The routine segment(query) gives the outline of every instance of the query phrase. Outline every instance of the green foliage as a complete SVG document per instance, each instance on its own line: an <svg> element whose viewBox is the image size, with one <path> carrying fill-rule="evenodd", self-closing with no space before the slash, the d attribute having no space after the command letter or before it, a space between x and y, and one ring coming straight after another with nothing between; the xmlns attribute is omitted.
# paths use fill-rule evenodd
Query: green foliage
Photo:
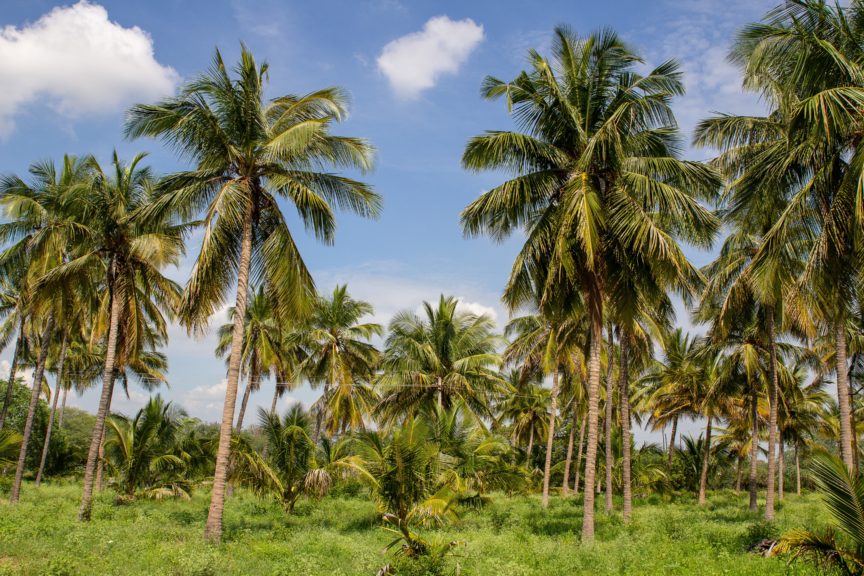
<svg viewBox="0 0 864 576"><path fill-rule="evenodd" d="M31 470L38 466L43 444L49 413L49 408L47 402L40 398L36 408L33 421L33 427L27 453L26 468ZM31 397L31 389L19 380L14 384L13 397L9 409L6 422L7 429L13 430L20 434L23 432ZM5 394L5 381L2 388ZM17 453L14 458L17 462Z"/></svg>

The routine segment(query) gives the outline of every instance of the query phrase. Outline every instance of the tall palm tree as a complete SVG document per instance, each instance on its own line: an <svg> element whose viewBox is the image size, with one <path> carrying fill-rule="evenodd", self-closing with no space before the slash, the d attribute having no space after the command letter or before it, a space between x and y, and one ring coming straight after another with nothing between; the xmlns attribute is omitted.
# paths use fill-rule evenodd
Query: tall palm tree
<svg viewBox="0 0 864 576"><path fill-rule="evenodd" d="M818 0L798 0L776 7L759 22L746 27L738 36L731 56L744 70L745 87L761 94L773 109L788 108L786 129L763 138L763 146L768 149L751 168L768 182L780 180L794 184L787 189L787 206L765 236L754 260L754 272L769 278L774 272L773 261L791 245L801 244L806 263L797 279L798 289L812 292L824 325L834 338L842 458L851 471L854 467L846 343L845 322L855 303L858 271L864 254L860 231L864 223L860 184L864 171L864 151L860 136L864 127L864 48L859 41L864 28L864 4L857 0L846 6Z"/></svg>
<svg viewBox="0 0 864 576"><path fill-rule="evenodd" d="M504 340L494 332L494 322L488 315L459 311L457 298L441 296L436 306L429 302L424 302L422 316L406 310L398 313L391 320L382 363L383 373L379 379L382 389L382 398L376 410L388 421L404 415L410 416L422 411L432 412L435 405L448 409L457 402L463 402L477 417L488 417L491 402L503 388L505 382L497 371L502 359L497 350Z"/></svg>
<svg viewBox="0 0 864 576"><path fill-rule="evenodd" d="M347 291L347 285L335 286L332 295L318 298L306 334L310 354L303 371L313 384L323 384L323 393L317 403L313 442L317 445L326 417L327 423L326 428L331 434L349 429L363 428L364 416L370 413L376 402L374 393L366 383L372 380L379 361L379 352L368 340L384 333L380 324L361 321L375 311L368 302L353 299Z"/></svg>
<svg viewBox="0 0 864 576"><path fill-rule="evenodd" d="M225 400L206 537L214 542L221 539L226 477L241 361L250 274L253 270L272 294L276 316L288 322L304 311L315 289L276 199L283 198L294 204L302 221L322 242L333 242L335 221L331 205L373 218L379 214L382 199L363 183L324 171L327 167L371 169L373 149L365 140L332 135L331 126L347 115L346 94L338 88L328 88L302 96L284 95L265 101L264 92L267 64L258 65L244 45L232 76L218 50L209 71L183 87L179 95L152 105L136 105L130 110L126 127L127 135L159 137L194 163L194 169L169 176L164 183L165 194L155 209L191 217L203 208L205 233L202 246L182 300L181 317L189 328L200 328L225 301L235 276L235 314Z"/></svg>
<svg viewBox="0 0 864 576"><path fill-rule="evenodd" d="M165 266L177 264L183 252L183 237L187 227L174 223L163 214L157 214L150 210L154 197L154 181L150 169L141 166L144 155L137 155L126 165L115 152L109 171L105 170L93 159L89 160L90 179L87 186L73 189L65 200L64 213L75 246L69 260L48 271L38 282L48 290L59 290L64 286L76 286L80 290L90 289L99 295L97 320L94 326L94 337L104 338L102 389L84 475L84 484L79 520L90 520L93 486L117 369L134 359L138 351L152 341L151 332L144 327L154 323L164 335L167 323L163 315L172 313L178 303L179 287L160 272Z"/></svg>
<svg viewBox="0 0 864 576"><path fill-rule="evenodd" d="M490 77L484 82L483 96L494 99L505 97L521 132L492 132L473 138L466 147L462 163L471 170L504 169L517 175L482 195L462 212L463 228L468 235L487 233L501 240L518 228L525 229L526 241L515 262L504 298L517 305L534 297L528 280L541 262L547 272L542 302L554 300L555 292L574 285L581 291L589 319L588 442L585 474L586 486L594 484L597 455L600 354L609 265L617 260L640 259L667 285L673 278L683 286L691 286L698 276L679 248L677 238L707 246L717 228L717 219L697 201L712 198L719 183L716 175L704 165L677 159L677 131L670 105L673 97L684 92L676 63L669 61L642 75L634 69L642 60L611 31L604 30L581 39L563 27L556 28L551 60L531 50L530 69L508 83ZM582 540L594 540L594 493L586 490Z"/></svg>

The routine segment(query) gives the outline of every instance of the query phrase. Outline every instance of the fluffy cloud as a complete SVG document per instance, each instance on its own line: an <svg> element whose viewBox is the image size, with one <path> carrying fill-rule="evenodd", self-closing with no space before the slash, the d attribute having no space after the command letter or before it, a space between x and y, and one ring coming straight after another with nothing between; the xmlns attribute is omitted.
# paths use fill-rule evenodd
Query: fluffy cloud
<svg viewBox="0 0 864 576"><path fill-rule="evenodd" d="M388 79L391 86L401 98L415 98L422 92L434 86L442 74L455 74L484 37L483 27L470 19L454 21L445 16L428 19L422 30L397 38L386 45L377 60L378 68Z"/></svg>
<svg viewBox="0 0 864 576"><path fill-rule="evenodd" d="M7 136L14 128L14 116L24 105L42 99L60 114L69 118L115 110L133 100L149 100L172 92L179 79L176 71L155 61L152 40L146 32L137 27L125 28L109 20L107 10L99 5L82 0L73 6L57 7L34 22L20 27L8 26L0 30L0 115L0 136Z"/></svg>

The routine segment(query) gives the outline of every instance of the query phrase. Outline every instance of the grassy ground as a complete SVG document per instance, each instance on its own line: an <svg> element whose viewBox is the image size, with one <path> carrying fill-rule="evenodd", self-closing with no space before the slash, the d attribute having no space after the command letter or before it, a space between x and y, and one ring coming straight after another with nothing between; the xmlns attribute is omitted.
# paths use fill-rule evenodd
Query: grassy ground
<svg viewBox="0 0 864 576"><path fill-rule="evenodd" d="M207 512L208 494L198 491L191 501L142 501L115 507L110 491L98 497L92 523L82 525L75 520L80 487L74 484L55 484L37 489L26 485L22 501L13 507L0 500L0 576L11 574L67 576L82 574L207 576L228 574L292 576L319 575L373 575L391 556L383 551L390 538L381 527L373 505L363 498L327 498L319 502L301 501L295 516L285 516L279 507L238 491L226 507L226 544L216 548L202 542L202 531ZM792 527L818 527L828 521L817 496L787 496L772 527L746 512L746 494L714 493L707 508L699 509L691 499L664 502L658 498L638 502L633 523L625 528L619 514L598 514L597 541L593 546L580 546L581 508L577 500L554 499L548 511L542 511L538 497L496 497L484 510L463 512L460 523L432 533L430 537L464 542L456 551L461 574L502 576L602 574L736 575L815 574L807 565L763 558L745 551L748 544Z"/></svg>

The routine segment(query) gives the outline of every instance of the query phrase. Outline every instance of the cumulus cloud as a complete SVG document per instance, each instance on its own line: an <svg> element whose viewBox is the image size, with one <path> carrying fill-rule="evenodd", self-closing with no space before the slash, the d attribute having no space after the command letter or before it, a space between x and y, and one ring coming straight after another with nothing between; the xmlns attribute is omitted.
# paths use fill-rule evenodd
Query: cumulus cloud
<svg viewBox="0 0 864 576"><path fill-rule="evenodd" d="M46 103L58 113L69 118L115 110L133 101L153 99L172 92L180 77L174 70L156 61L151 37L139 27L126 28L109 20L107 10L99 5L82 0L74 5L55 8L34 22L17 27L8 25L0 30L0 86L0 136L7 136L14 128L14 117L24 106L38 100Z"/></svg>
<svg viewBox="0 0 864 576"><path fill-rule="evenodd" d="M386 44L377 60L379 70L387 77L390 84L398 96L405 98L416 98L419 94L435 85L442 74L455 74L484 37L483 27L470 19L455 21L445 16L438 16L427 21L422 30L405 35Z"/></svg>

